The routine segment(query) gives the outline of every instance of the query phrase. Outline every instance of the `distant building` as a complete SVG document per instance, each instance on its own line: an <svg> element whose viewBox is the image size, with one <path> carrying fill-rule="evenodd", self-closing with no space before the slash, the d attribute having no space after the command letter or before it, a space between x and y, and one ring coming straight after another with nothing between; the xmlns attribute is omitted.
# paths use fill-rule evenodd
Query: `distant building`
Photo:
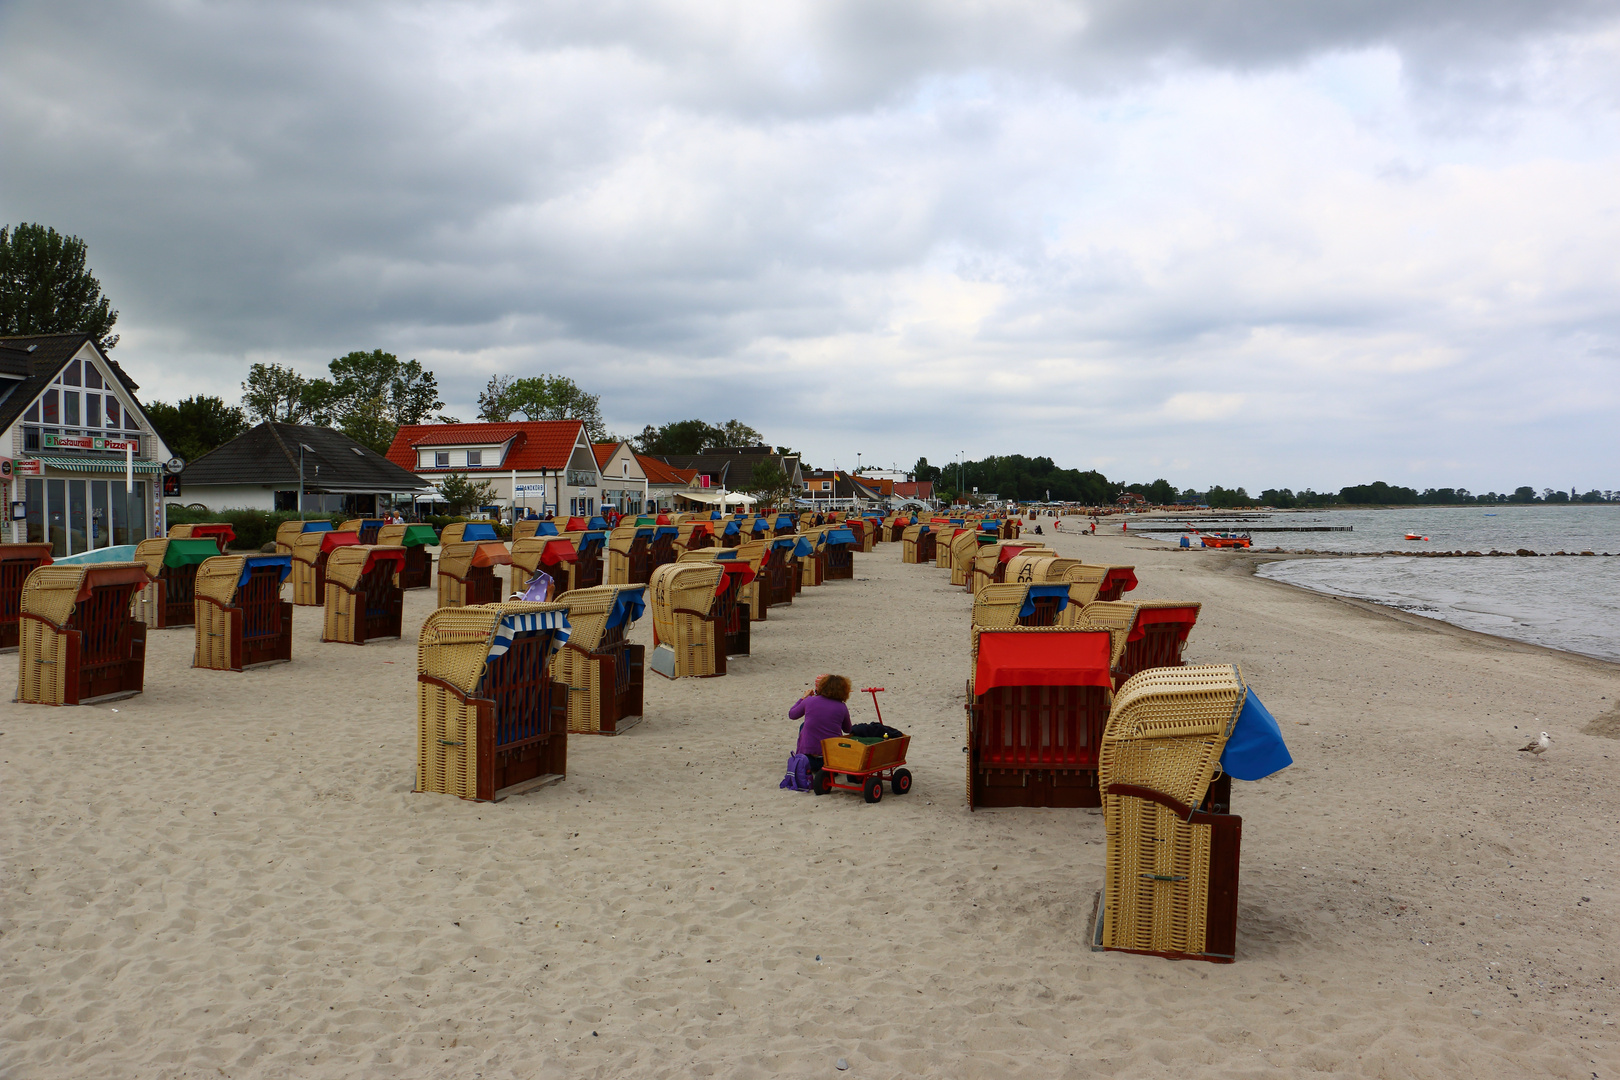
<svg viewBox="0 0 1620 1080"><path fill-rule="evenodd" d="M697 475L696 470L678 468L668 464L659 458L638 454L637 460L647 478L647 503L643 512L662 512L674 508L677 499L691 487Z"/></svg>
<svg viewBox="0 0 1620 1080"><path fill-rule="evenodd" d="M841 470L810 470L804 474L802 498L826 509L843 509L875 507L884 504L889 497L884 492L886 487L889 494L893 493L893 481L870 481Z"/></svg>
<svg viewBox="0 0 1620 1080"><path fill-rule="evenodd" d="M899 498L911 499L934 504L935 500L934 485L932 481L899 481L894 484L894 495Z"/></svg>
<svg viewBox="0 0 1620 1080"><path fill-rule="evenodd" d="M595 452L580 420L416 425L400 427L388 452L388 459L436 487L450 474L465 474L468 479L492 484L495 504L507 506L515 515L555 513L560 516L591 516L600 510L604 483ZM619 483L613 489L622 492L626 485Z"/></svg>
<svg viewBox="0 0 1620 1080"><path fill-rule="evenodd" d="M0 473L0 487L7 503L23 503L23 519L11 521L10 538L15 542L51 543L56 557L138 541L164 532L161 492L163 465L171 453L156 433L135 396L138 385L98 347L90 334L74 333L0 338L0 439L10 468Z"/></svg>
<svg viewBox="0 0 1620 1080"><path fill-rule="evenodd" d="M245 509L299 511L300 463L302 458L303 511L316 514L343 513L358 517L372 516L433 491L430 484L335 429L319 426L265 422L188 464L180 477L181 495L171 501L202 505L211 510Z"/></svg>
<svg viewBox="0 0 1620 1080"><path fill-rule="evenodd" d="M793 488L798 489L804 480L799 459L796 455L778 455L770 446L761 446L734 448L713 448L696 455L661 455L656 459L667 465L692 474L692 480L676 496L695 506L717 506L723 492L742 492L750 489L755 468L762 464L773 465L781 471Z"/></svg>

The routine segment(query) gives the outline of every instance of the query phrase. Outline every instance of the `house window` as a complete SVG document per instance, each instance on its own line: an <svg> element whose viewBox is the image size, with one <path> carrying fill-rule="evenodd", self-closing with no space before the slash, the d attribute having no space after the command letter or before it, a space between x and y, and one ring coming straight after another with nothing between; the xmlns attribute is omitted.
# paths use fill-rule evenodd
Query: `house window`
<svg viewBox="0 0 1620 1080"><path fill-rule="evenodd" d="M85 425L92 427L101 427L101 411L102 397L98 394L85 394Z"/></svg>
<svg viewBox="0 0 1620 1080"><path fill-rule="evenodd" d="M482 463L482 455L481 451L475 450L469 450L467 453L467 467L472 468L481 467Z"/></svg>
<svg viewBox="0 0 1620 1080"><path fill-rule="evenodd" d="M107 428L117 428L119 424L119 404L112 394L108 394L105 398L105 419ZM128 418L131 427L135 424L132 416Z"/></svg>
<svg viewBox="0 0 1620 1080"><path fill-rule="evenodd" d="M448 468L450 463L450 456L448 452L436 452L434 455L434 463L436 468Z"/></svg>
<svg viewBox="0 0 1620 1080"><path fill-rule="evenodd" d="M831 481L821 481L821 491L829 491L831 488Z"/></svg>

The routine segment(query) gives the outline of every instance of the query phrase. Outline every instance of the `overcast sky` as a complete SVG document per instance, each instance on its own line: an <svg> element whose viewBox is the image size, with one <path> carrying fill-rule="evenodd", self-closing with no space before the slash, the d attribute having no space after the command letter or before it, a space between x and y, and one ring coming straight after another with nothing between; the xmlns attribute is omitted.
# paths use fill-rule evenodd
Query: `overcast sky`
<svg viewBox="0 0 1620 1080"><path fill-rule="evenodd" d="M153 399L213 392L234 401L249 362L275 360L317 375L332 356L379 346L436 370L451 414L469 418L490 373L563 373L598 395L614 431L687 417L740 418L825 467L1024 452L1128 481L1331 489L1376 479L1421 486L1620 488L1620 4L1541 0L1117 0L433 3L0 0L0 220L41 222L83 237L125 335L115 354Z"/></svg>

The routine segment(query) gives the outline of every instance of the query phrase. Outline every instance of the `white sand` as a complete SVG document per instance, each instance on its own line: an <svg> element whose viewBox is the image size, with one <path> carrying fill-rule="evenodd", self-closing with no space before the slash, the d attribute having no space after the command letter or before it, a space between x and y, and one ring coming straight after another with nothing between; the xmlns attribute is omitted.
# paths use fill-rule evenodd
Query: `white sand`
<svg viewBox="0 0 1620 1080"><path fill-rule="evenodd" d="M294 664L241 675L190 670L191 630L152 634L145 695L104 707L0 706L0 1076L33 1077L833 1076L840 1056L855 1077L1262 1077L1611 1077L1617 1073L1620 743L1582 732L1620 701L1620 668L1380 613L1249 577L1233 554L1173 551L1145 539L1046 537L1063 552L1139 566L1140 596L1203 601L1188 660L1236 661L1285 727L1297 764L1267 782L1234 785L1233 809L1244 817L1238 963L1225 966L1090 952L1082 935L1103 870L1101 819L1091 811L967 811L962 747L970 601L940 570L902 565L898 543L857 558L858 581L822 585L754 627L754 653L716 680L648 681L646 721L621 738L572 738L565 783L491 806L413 793L415 635L432 595L408 593L405 642L321 646L317 611L297 609ZM885 687L884 719L913 733L914 793L870 807L849 793L819 798L777 790L795 728L784 711L818 671ZM1544 727L1557 742L1539 763L1515 749Z"/></svg>

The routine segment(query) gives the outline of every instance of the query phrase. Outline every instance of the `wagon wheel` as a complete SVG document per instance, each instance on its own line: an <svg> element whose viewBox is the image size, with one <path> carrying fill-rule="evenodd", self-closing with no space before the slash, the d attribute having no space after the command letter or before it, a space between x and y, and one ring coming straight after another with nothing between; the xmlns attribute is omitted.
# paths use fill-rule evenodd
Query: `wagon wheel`
<svg viewBox="0 0 1620 1080"><path fill-rule="evenodd" d="M899 795L907 794L911 790L912 782L912 775L907 769L901 768L894 771L891 778L890 785L894 794Z"/></svg>
<svg viewBox="0 0 1620 1080"><path fill-rule="evenodd" d="M863 798L868 803L875 803L880 802L883 794L882 780L876 774L866 778L863 787Z"/></svg>
<svg viewBox="0 0 1620 1080"><path fill-rule="evenodd" d="M831 776L825 769L817 769L812 776L812 791L818 796L826 794L830 790L831 782Z"/></svg>

